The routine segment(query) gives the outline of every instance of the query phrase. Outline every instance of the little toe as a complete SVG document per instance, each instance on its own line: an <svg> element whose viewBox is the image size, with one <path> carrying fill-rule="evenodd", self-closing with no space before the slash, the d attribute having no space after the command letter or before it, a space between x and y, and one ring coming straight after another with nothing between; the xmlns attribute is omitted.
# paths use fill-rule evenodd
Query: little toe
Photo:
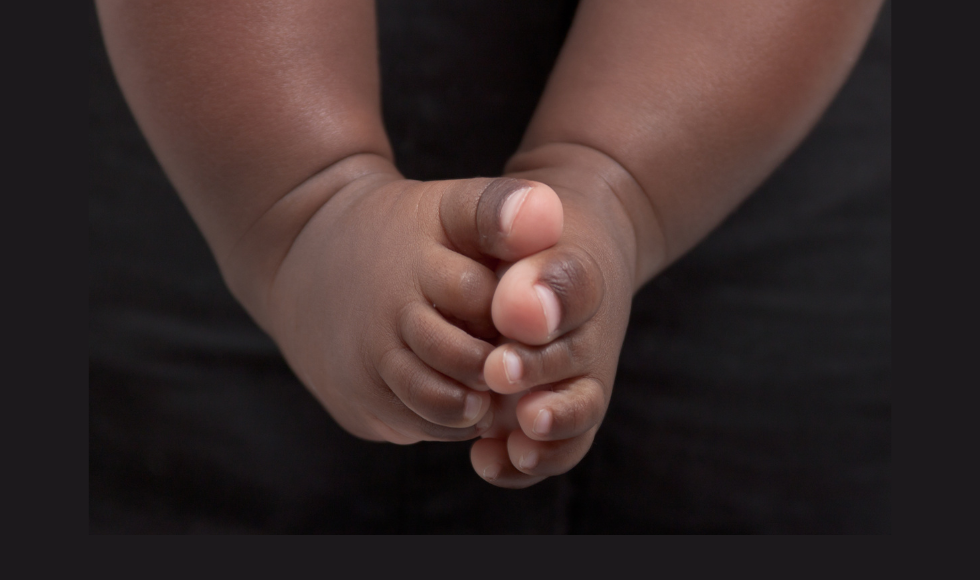
<svg viewBox="0 0 980 580"><path fill-rule="evenodd" d="M440 218L448 239L457 250L475 259L484 256L506 261L515 261L552 246L560 239L563 226L563 213L560 199L551 187L538 182L512 178L497 178L484 180L464 180L448 182L440 203Z"/></svg>
<svg viewBox="0 0 980 580"><path fill-rule="evenodd" d="M517 418L523 432L531 439L538 441L557 441L579 436L600 424L607 409L611 388L606 388L599 380L589 377L582 377L559 383L545 390L538 390L522 397L517 406Z"/></svg>
<svg viewBox="0 0 980 580"><path fill-rule="evenodd" d="M381 378L402 404L426 422L417 425L423 429L430 424L451 428L463 428L476 426L492 407L489 392L478 392L463 385L434 370L423 362L415 353L405 347L397 347L388 351L382 358L377 366Z"/></svg>
<svg viewBox="0 0 980 580"><path fill-rule="evenodd" d="M520 430L512 432L508 438L507 445L508 454L511 464L519 471L530 476L555 476L566 472L579 463L589 450L598 428L594 427L585 433L572 438L558 441L537 441L529 438Z"/></svg>
<svg viewBox="0 0 980 580"><path fill-rule="evenodd" d="M525 474L517 469L510 460L507 441L503 439L484 438L474 442L471 448L470 455L471 463L476 473L489 483L499 487L514 489L525 488L544 480L547 476L537 476Z"/></svg>
<svg viewBox="0 0 980 580"><path fill-rule="evenodd" d="M446 321L436 310L425 304L417 303L404 310L399 322L399 329L401 336L410 349L426 364L435 370L473 389L484 391L488 389L483 374L486 358L493 349L489 343L478 339Z"/></svg>
<svg viewBox="0 0 980 580"><path fill-rule="evenodd" d="M604 283L602 273L596 261L586 252L575 246L559 244L555 247L521 260L509 268L503 275L493 296L491 311L493 323L502 335L525 344L543 345L583 324L597 312L604 294Z"/></svg>
<svg viewBox="0 0 980 580"><path fill-rule="evenodd" d="M368 412L368 421L377 436L369 439L382 440L401 445L408 445L423 441L460 442L474 439L485 435L494 421L494 414L492 409L486 411L476 424L464 427L451 427L437 424L427 420L403 404L393 392L387 389L386 404L375 408Z"/></svg>

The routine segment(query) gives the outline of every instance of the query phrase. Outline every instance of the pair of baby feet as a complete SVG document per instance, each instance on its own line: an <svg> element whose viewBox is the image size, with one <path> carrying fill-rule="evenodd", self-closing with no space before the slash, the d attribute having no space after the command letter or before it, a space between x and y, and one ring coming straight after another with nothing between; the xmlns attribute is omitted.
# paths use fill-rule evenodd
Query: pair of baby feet
<svg viewBox="0 0 980 580"><path fill-rule="evenodd" d="M370 171L350 181L317 210L295 238L268 288L268 328L294 371L340 425L360 438L406 444L423 440L450 441L477 439L470 452L475 472L496 486L522 488L573 468L587 452L608 406L635 281L635 239L628 215L605 183L562 168L530 171L501 178L426 182L405 180L395 171Z"/></svg>

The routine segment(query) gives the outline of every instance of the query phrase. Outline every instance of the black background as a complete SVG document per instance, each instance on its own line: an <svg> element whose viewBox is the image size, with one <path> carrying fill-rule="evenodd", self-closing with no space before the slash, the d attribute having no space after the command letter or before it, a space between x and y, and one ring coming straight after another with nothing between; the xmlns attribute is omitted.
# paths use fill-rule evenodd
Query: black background
<svg viewBox="0 0 980 580"><path fill-rule="evenodd" d="M855 72L811 136L747 203L701 245L637 295L609 412L589 456L571 472L523 491L496 490L471 473L467 443L397 446L362 442L341 431L291 374L274 347L231 298L201 237L158 166L118 92L91 11L90 132L93 183L89 200L89 498L90 532L888 532L891 525L891 8L888 4ZM379 2L384 114L399 166L409 178L432 179L496 174L519 141L573 14L574 2Z"/></svg>

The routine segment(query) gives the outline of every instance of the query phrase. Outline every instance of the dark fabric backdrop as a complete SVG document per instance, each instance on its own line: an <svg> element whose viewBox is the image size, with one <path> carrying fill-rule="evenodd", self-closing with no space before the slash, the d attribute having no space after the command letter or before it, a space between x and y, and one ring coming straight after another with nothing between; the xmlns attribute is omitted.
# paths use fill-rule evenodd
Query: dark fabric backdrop
<svg viewBox="0 0 980 580"><path fill-rule="evenodd" d="M90 135L92 166L89 217L90 266L89 417L90 532L95 533L331 532L336 533L891 532L891 7L889 2L853 75L810 137L741 208L701 245L636 295L609 413L591 451L573 471L523 491L494 489L471 472L467 443L400 446L363 442L341 431L293 376L269 339L254 325L225 289L210 253L138 131L114 80L91 9ZM574 14L575 2L446 1L378 2L385 120L402 170L410 178L433 179L495 175L519 141Z"/></svg>

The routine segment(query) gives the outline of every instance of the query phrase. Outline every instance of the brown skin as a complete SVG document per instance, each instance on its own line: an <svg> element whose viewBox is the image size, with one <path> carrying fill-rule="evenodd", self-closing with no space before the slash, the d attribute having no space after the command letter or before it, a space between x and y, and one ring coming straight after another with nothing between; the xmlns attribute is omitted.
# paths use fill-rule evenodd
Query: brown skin
<svg viewBox="0 0 980 580"><path fill-rule="evenodd" d="M491 388L502 395L496 408L514 408L518 419L505 428L498 416L497 426L471 449L474 470L501 487L525 487L575 466L586 453L608 406L633 292L694 246L755 189L806 135L839 89L859 55L882 4L881 0L717 1L661 0L657 1L583 0L543 97L519 149L507 166L507 174L550 184L562 199L566 225L558 244L513 266L502 278L494 299L492 319L502 334L523 344L502 344L488 358L484 373ZM552 286L561 303L561 322L556 333L549 334L543 309L532 286L540 282ZM518 354L527 375L515 384L506 379L504 352ZM551 431L536 434L532 426L545 409L552 413ZM520 396L523 389L541 390L540 385L551 385L543 391Z"/></svg>
<svg viewBox="0 0 980 580"><path fill-rule="evenodd" d="M568 39L520 149L507 166L507 174L540 183L524 223L547 221L549 235L510 240L485 224L501 224L500 200L480 203L486 193L513 186L477 180L423 184L403 180L394 168L379 109L373 4L367 0L297 1L291 3L98 1L109 54L123 90L146 137L208 241L233 293L278 344L298 375L343 427L361 437L405 443L422 439L459 439L485 435L472 449L473 467L496 485L521 488L573 467L586 453L608 404L633 292L696 244L749 194L802 139L836 93L863 47L881 0L655 1L583 0ZM556 292L560 322L552 333L533 286L539 281ZM504 351L518 354L526 373L516 384L506 381ZM515 261L494 292L491 271L500 260ZM512 340L493 349L487 321L492 310L493 324ZM476 419L464 419L465 398L474 393L482 399ZM472 301L454 302L462 278L471 278ZM478 374L481 363L486 383L498 393L491 412ZM551 412L550 430L538 434L533 427L544 408ZM553 200L552 187L564 208L564 231ZM494 428L475 427L493 411Z"/></svg>
<svg viewBox="0 0 980 580"><path fill-rule="evenodd" d="M551 184L562 200L565 220L562 237L556 246L519 261L504 274L494 298L493 319L507 336L511 327L500 319L514 318L523 322L543 319L535 294L528 291L530 285L543 282L554 290L560 303L561 319L555 337L531 331L495 349L488 358L484 371L487 382L495 392L495 424L470 451L474 469L497 486L521 488L570 469L582 459L591 444L608 405L623 339L627 326L635 280L636 249L631 222L610 188L599 176L601 169L583 158L566 168L531 171L535 180ZM520 357L522 369L520 380L509 382L502 358L505 352ZM544 409L553 415L547 432L535 432L536 421ZM514 408L510 424L504 423L502 409ZM529 388L536 392L523 394ZM498 310L499 303L508 303Z"/></svg>
<svg viewBox="0 0 980 580"><path fill-rule="evenodd" d="M345 429L362 438L406 444L424 440L467 440L484 433L493 420L488 390L480 372L492 347L486 340L496 339L488 314L496 283L494 272L485 264L504 257L512 260L516 239L500 235L494 199L505 198L527 181L479 179L424 183L408 181L392 174L372 174L343 188L305 224L277 271L269 292L267 313L270 330L295 373ZM545 186L530 190L513 227L516 232L533 209L531 196L557 202L557 197ZM524 245L530 254L541 249L540 244ZM561 229L556 229L546 244L553 244ZM484 220L486 229L473 225Z"/></svg>
<svg viewBox="0 0 980 580"><path fill-rule="evenodd" d="M399 443L472 439L487 429L493 419L482 369L497 334L490 320L490 305L497 281L492 269L500 260L515 261L556 243L561 231L561 204L550 187L513 179L479 179L424 183L406 180L396 171L381 121L373 3L362 0L272 2L151 0L98 1L97 7L110 58L124 93L148 141L206 239L232 292L275 341L299 378L343 427L361 438ZM505 201L522 191L527 192L510 228L504 228Z"/></svg>

